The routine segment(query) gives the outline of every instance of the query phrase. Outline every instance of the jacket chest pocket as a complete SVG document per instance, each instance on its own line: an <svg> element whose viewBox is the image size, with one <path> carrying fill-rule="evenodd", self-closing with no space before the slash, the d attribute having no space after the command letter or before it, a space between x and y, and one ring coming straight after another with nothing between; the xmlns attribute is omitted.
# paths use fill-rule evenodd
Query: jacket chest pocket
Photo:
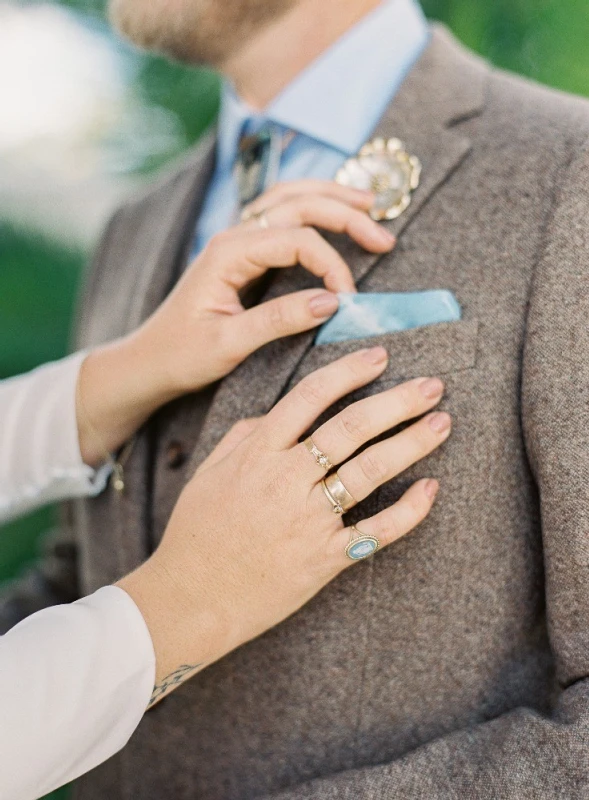
<svg viewBox="0 0 589 800"><path fill-rule="evenodd" d="M387 368L379 379L350 394L333 405L317 422L317 426L349 404L412 378L432 376L447 376L474 368L476 364L478 329L478 320L461 320L455 322L439 324L367 338L316 346L311 349L302 360L289 382L288 390L310 373L349 353L368 347L384 346L390 356Z"/></svg>

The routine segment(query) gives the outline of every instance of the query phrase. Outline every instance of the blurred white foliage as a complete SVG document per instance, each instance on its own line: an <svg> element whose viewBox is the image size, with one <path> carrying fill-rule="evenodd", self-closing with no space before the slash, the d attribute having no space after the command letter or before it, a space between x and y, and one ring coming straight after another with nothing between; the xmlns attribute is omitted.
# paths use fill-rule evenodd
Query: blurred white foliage
<svg viewBox="0 0 589 800"><path fill-rule="evenodd" d="M0 149L5 152L28 150L29 156L48 155L34 148L42 143L67 151L96 140L114 122L123 102L125 88L121 61L106 40L80 25L61 9L47 5L20 8L8 4L0 5L0 95L2 102L2 123L0 127Z"/></svg>
<svg viewBox="0 0 589 800"><path fill-rule="evenodd" d="M49 3L26 5L0 0L0 198L2 214L66 236L79 234L80 240L91 239L127 184L122 178L131 171L140 168L148 156L177 151L183 140L175 117L164 109L147 105L134 88L137 60L122 50L115 40L80 17Z"/></svg>

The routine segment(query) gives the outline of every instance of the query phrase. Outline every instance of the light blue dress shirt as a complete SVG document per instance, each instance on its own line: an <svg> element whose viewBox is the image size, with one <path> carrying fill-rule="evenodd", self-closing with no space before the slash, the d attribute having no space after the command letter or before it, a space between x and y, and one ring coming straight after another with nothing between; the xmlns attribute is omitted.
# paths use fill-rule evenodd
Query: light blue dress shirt
<svg viewBox="0 0 589 800"><path fill-rule="evenodd" d="M238 221L238 190L233 170L243 129L255 130L268 121L297 134L282 154L278 175L280 182L306 178L333 179L339 167L367 141L410 70L428 44L430 34L427 22L416 0L386 0L367 15L294 79L269 105L262 113L254 111L239 99L229 84L224 85L221 104L216 168L197 227L194 253L200 252L212 236Z"/></svg>

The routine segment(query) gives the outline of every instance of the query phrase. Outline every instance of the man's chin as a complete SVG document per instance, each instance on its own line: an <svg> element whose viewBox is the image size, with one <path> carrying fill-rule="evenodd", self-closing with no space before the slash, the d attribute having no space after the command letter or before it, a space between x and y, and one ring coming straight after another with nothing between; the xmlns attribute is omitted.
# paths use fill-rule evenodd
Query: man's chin
<svg viewBox="0 0 589 800"><path fill-rule="evenodd" d="M216 0L111 0L109 6L109 17L112 24L121 35L140 48L158 52L175 60L218 68L254 38L262 29L283 16L296 4L298 0L233 0L227 3Z"/></svg>

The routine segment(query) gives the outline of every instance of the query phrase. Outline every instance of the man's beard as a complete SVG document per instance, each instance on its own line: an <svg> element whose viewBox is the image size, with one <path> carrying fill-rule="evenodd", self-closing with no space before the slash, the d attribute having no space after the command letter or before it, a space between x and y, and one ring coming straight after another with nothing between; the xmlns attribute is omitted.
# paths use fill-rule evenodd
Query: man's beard
<svg viewBox="0 0 589 800"><path fill-rule="evenodd" d="M110 17L113 24L122 34L140 47L160 52L184 62L220 67L237 52L263 28L286 13L299 0L110 0Z"/></svg>

